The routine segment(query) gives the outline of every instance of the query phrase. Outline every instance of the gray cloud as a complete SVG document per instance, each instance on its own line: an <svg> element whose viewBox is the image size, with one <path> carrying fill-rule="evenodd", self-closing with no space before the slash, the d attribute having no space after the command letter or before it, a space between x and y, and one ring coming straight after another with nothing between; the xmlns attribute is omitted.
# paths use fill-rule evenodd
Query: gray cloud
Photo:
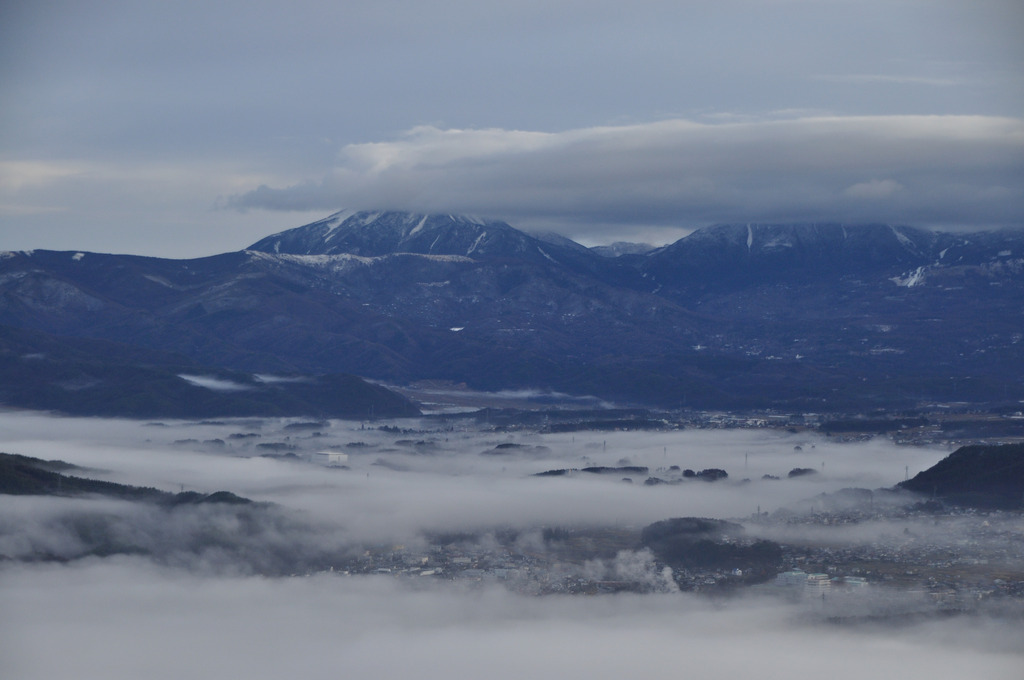
<svg viewBox="0 0 1024 680"><path fill-rule="evenodd" d="M0 249L52 248L191 257L239 249L270 233L311 221L339 207L369 207L368 203L457 210L462 205L525 225L608 241L623 236L670 241L682 233L663 231L668 223L691 227L731 219L796 219L875 217L916 223L1001 224L1021 211L999 186L1019 187L1019 173L990 180L950 167L931 190L936 208L927 210L927 175L903 164L858 166L845 177L779 167L779 184L764 181L782 142L770 127L764 150L745 142L733 167L700 169L698 163L715 160L693 140L704 135L718 151L740 141L738 130L697 131L686 141L661 130L666 152L684 151L696 165L656 164L650 145L633 133L625 149L597 151L596 140L570 132L554 134L555 148L483 153L445 131L575 131L663 120L756 121L780 111L852 116L923 114L1021 117L1024 106L1021 3L1010 0L935 0L729 1L692 3L639 0L625 10L621 2L565 0L508 3L491 0L298 2L182 1L167 5L98 0L86 6L66 0L42 0L0 6ZM432 136L459 148L458 158L435 158L433 171L393 167L377 178L347 154L332 173L339 147L355 153L374 140L405 155ZM243 205L314 209L283 219L278 212L213 210L232 195ZM845 188L894 181L903 191L872 198ZM653 163L646 178L631 163ZM434 127L400 139L399 130ZM456 191L480 191L470 202Z"/></svg>
<svg viewBox="0 0 1024 680"><path fill-rule="evenodd" d="M324 180L275 189L265 185L230 200L235 208L330 210L342 206L485 214L505 217L516 223L558 225L570 233L590 235L591 224L613 229L641 225L694 227L722 221L792 221L807 220L876 221L959 228L1019 225L1024 203L1024 120L980 117L887 116L883 117L827 117L711 125L676 119L642 125L590 128L551 133L504 130L447 130L420 126L395 141L349 145L342 150L338 166Z"/></svg>

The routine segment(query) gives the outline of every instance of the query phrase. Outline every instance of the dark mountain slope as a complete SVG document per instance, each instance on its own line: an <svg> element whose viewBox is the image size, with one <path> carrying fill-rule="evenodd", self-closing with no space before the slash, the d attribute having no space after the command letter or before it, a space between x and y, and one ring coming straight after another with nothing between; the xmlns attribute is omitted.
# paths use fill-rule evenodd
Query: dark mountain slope
<svg viewBox="0 0 1024 680"><path fill-rule="evenodd" d="M937 257L936 243L941 239L938 234L905 227L892 227L885 225L861 225L849 227L838 224L805 224L795 225L752 224L748 225L719 225L699 230L685 238L650 254L642 266L643 272L663 286L742 287L757 282L812 279L820 276L855 273L859 275L894 269L902 271L930 263Z"/></svg>
<svg viewBox="0 0 1024 680"><path fill-rule="evenodd" d="M956 504L975 507L1013 509L1024 507L1024 443L1011 445L989 446L982 445L961 447L932 467L899 484L902 488L940 498Z"/></svg>
<svg viewBox="0 0 1024 680"><path fill-rule="evenodd" d="M669 352L693 324L692 316L674 304L610 285L551 263L516 260L479 261L464 257L397 254L378 257L273 255L255 252L159 264L160 296L150 296L147 289L154 275L137 271L137 260L120 263L103 256L37 251L30 255L13 255L0 263L0 271L9 284L0 291L0 319L9 324L52 332L116 340L179 353L206 364L251 371L351 372L398 381L437 376L489 387L525 386L524 381L551 375L552 366L562 365L561 373L577 374L596 358L639 352ZM37 290L59 288L61 296L38 296Z"/></svg>
<svg viewBox="0 0 1024 680"><path fill-rule="evenodd" d="M131 486L65 474L67 472L84 470L62 461L47 461L17 454L0 453L0 494L67 496L93 495L132 501L143 501L169 506L188 504L225 503L239 505L253 503L249 500L226 491L221 491L206 495L194 492L170 493L150 487Z"/></svg>
<svg viewBox="0 0 1024 680"><path fill-rule="evenodd" d="M638 265L645 278L666 289L688 291L703 289L737 289L782 282L798 283L832 281L846 276L861 279L899 279L898 285L919 285L932 275L941 279L943 271L973 268L982 273L1001 270L1021 272L1021 260L1024 256L1024 231L1009 231L960 234L927 231L904 226L820 224L749 224L745 225L718 225L705 228L651 253Z"/></svg>
<svg viewBox="0 0 1024 680"><path fill-rule="evenodd" d="M204 366L182 356L107 341L54 336L0 325L0 404L10 407L51 410L77 415L190 418L230 416L311 416L359 418L409 416L419 414L415 405L400 395L351 375L311 375L261 379L251 374Z"/></svg>
<svg viewBox="0 0 1024 680"><path fill-rule="evenodd" d="M542 242L501 223L446 216L361 213L337 216L262 240L253 250L188 261L64 252L7 253L0 261L0 323L62 336L97 339L171 353L203 366L240 372L349 373L401 383L424 379L455 380L482 389L541 388L665 406L831 410L914 406L932 401L1007 402L1024 398L1024 291L1024 232L956 235L877 225L753 225L710 227L650 254L607 258L553 239Z"/></svg>

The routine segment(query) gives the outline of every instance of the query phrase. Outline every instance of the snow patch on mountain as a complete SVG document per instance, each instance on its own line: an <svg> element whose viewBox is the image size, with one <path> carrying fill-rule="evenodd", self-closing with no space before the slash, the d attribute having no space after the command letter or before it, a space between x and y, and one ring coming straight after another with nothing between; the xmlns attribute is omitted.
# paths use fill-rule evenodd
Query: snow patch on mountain
<svg viewBox="0 0 1024 680"><path fill-rule="evenodd" d="M899 229L890 225L890 229L901 245L908 250L913 252L917 252L916 244Z"/></svg>
<svg viewBox="0 0 1024 680"><path fill-rule="evenodd" d="M909 288L923 284L925 277L925 266L921 266L902 276L891 277L890 280L894 282L896 285Z"/></svg>
<svg viewBox="0 0 1024 680"><path fill-rule="evenodd" d="M345 253L332 255L306 255L271 253L260 251L248 250L244 253L254 260L289 262L306 266L317 266L330 265L347 262L358 262L367 265L377 258L359 256Z"/></svg>
<svg viewBox="0 0 1024 680"><path fill-rule="evenodd" d="M253 377L256 381L267 384L284 384L305 383L312 382L311 378L307 376L282 376L270 374L253 374Z"/></svg>
<svg viewBox="0 0 1024 680"><path fill-rule="evenodd" d="M480 244L483 239L487 236L487 232L483 231L476 239L472 245L471 245L466 254L468 256L472 254L477 248Z"/></svg>
<svg viewBox="0 0 1024 680"><path fill-rule="evenodd" d="M472 258L460 255L442 255L404 252L394 253L378 256L362 256L345 253L326 255L273 254L260 251L244 251L255 260L288 262L302 266L328 268L350 264L371 265L383 261L401 257L416 258L439 263L468 263L475 262Z"/></svg>
<svg viewBox="0 0 1024 680"><path fill-rule="evenodd" d="M171 283L171 282L164 278L156 275L147 274L142 276L148 280L168 288L173 289L180 289L176 286Z"/></svg>
<svg viewBox="0 0 1024 680"><path fill-rule="evenodd" d="M780 235L771 239L764 244L762 248L764 250L776 250L786 248L790 249L794 247L794 244L784 236Z"/></svg>
<svg viewBox="0 0 1024 680"><path fill-rule="evenodd" d="M358 211L350 209L345 209L332 214L325 219L324 222L332 231L351 217L355 215Z"/></svg>
<svg viewBox="0 0 1024 680"><path fill-rule="evenodd" d="M211 376L184 374L179 374L178 377L195 386L216 391L242 391L252 389L252 386L244 385L230 380L222 379Z"/></svg>
<svg viewBox="0 0 1024 680"><path fill-rule="evenodd" d="M428 218L428 215L423 215L418 224L409 232L409 236L415 235L421 231Z"/></svg>

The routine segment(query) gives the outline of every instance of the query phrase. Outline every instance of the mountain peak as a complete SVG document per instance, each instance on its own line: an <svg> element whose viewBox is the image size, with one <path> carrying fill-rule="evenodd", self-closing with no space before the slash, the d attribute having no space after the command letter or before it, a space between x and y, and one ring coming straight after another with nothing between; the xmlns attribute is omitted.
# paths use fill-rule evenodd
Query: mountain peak
<svg viewBox="0 0 1024 680"><path fill-rule="evenodd" d="M347 254L368 257L376 257L399 253L464 256L476 260L516 259L539 264L559 263L566 265L595 257L584 248L573 242L561 243L538 239L514 228L505 222L464 215L415 213L395 211L364 211L342 210L316 222L269 236L250 246L248 250L279 254L310 255L330 255Z"/></svg>
<svg viewBox="0 0 1024 680"><path fill-rule="evenodd" d="M498 257L529 249L532 239L503 222L459 215L414 213L394 211L364 211L342 210L316 222L269 236L250 246L248 250L287 254L314 255L350 254L373 257L396 253L469 256L478 259L482 257Z"/></svg>

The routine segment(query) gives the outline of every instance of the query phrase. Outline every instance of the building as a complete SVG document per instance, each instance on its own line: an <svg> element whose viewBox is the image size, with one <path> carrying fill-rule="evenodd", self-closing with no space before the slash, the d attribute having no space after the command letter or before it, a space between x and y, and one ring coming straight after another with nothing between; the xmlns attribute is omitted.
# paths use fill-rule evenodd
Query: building
<svg viewBox="0 0 1024 680"><path fill-rule="evenodd" d="M341 452L327 450L323 451L320 451L314 454L314 461L320 464L328 466L345 466L348 462L348 454Z"/></svg>
<svg viewBox="0 0 1024 680"><path fill-rule="evenodd" d="M831 579L827 574L819 573L807 574L804 589L804 595L812 597L823 597L826 593L830 592L831 586Z"/></svg>
<svg viewBox="0 0 1024 680"><path fill-rule="evenodd" d="M796 569L781 573L776 576L776 585L780 586L799 587L803 587L806 583L808 575L803 570Z"/></svg>

